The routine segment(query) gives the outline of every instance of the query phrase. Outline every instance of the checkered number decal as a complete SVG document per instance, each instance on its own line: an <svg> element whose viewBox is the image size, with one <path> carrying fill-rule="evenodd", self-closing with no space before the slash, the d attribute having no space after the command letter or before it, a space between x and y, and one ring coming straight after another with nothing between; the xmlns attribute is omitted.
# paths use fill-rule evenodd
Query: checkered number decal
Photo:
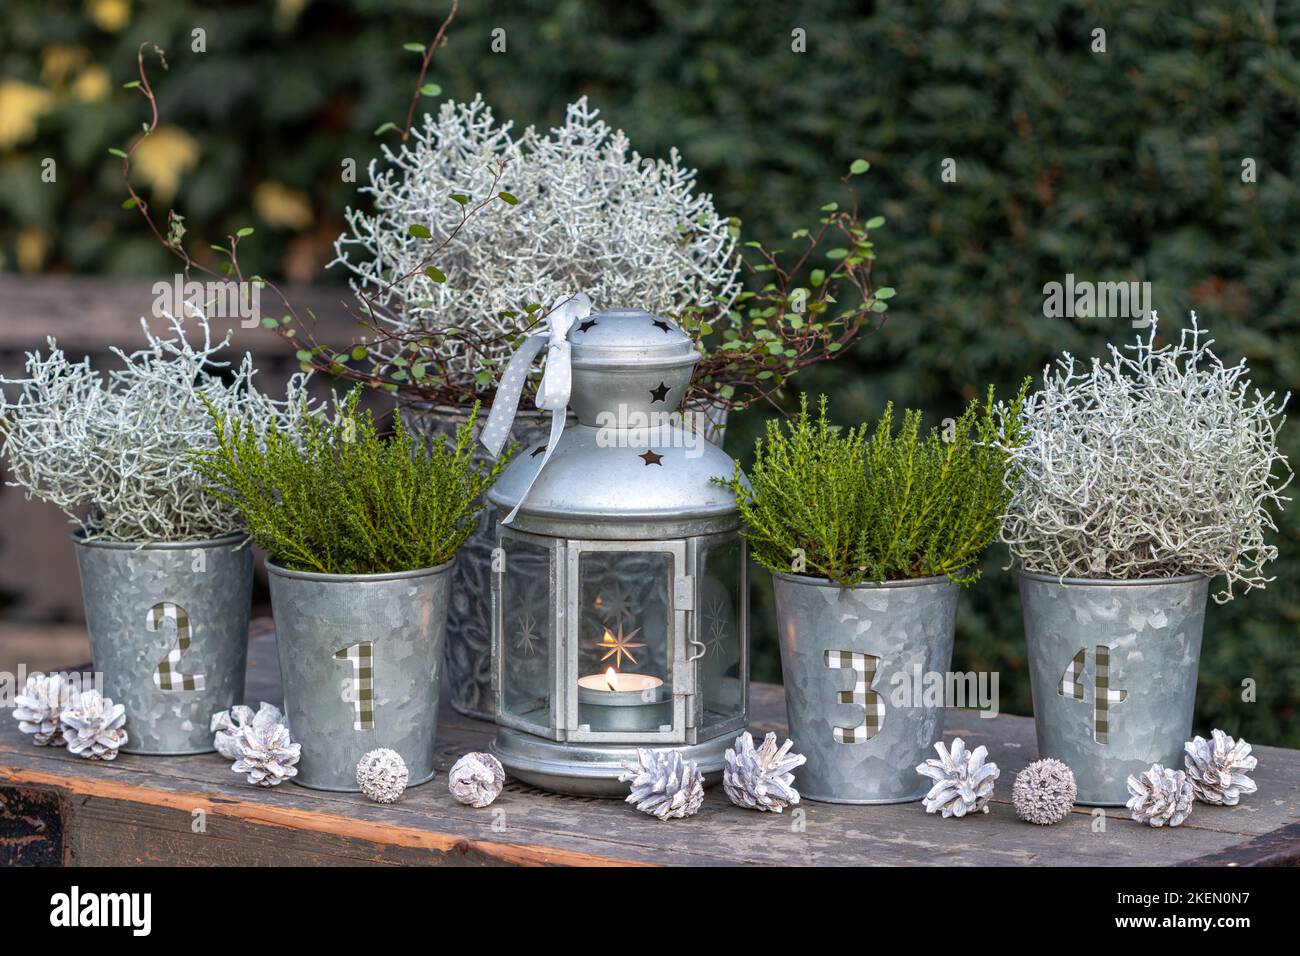
<svg viewBox="0 0 1300 956"><path fill-rule="evenodd" d="M1109 648L1105 645L1096 647L1095 652L1096 665L1094 709L1094 735L1097 742L1104 745L1108 743L1109 719L1110 706L1124 701L1127 696L1127 690L1111 690L1109 682Z"/></svg>
<svg viewBox="0 0 1300 956"><path fill-rule="evenodd" d="M1114 705L1127 699L1127 690L1112 690L1110 686L1109 663L1109 646L1099 645L1094 648L1095 667L1093 685L1094 694L1093 719L1094 738L1098 744L1106 745L1109 741L1110 708ZM1083 672L1085 665L1086 648L1081 648L1074 656L1065 671L1058 685L1058 694L1078 700L1084 700Z"/></svg>
<svg viewBox="0 0 1300 956"><path fill-rule="evenodd" d="M354 706L354 730L372 730L374 726L374 685L373 642L362 642L345 648L334 654L335 659L352 661L353 677L345 683L344 700L351 700Z"/></svg>
<svg viewBox="0 0 1300 956"><path fill-rule="evenodd" d="M1070 697L1077 700L1083 700L1085 695L1084 685L1082 681L1085 662L1086 649L1081 648L1066 669L1058 685L1058 693L1063 696Z"/></svg>
<svg viewBox="0 0 1300 956"><path fill-rule="evenodd" d="M151 607L147 614L146 627L150 632L163 632L176 635L166 655L158 664L153 675L154 684L163 692L204 690L205 680L203 673L187 674L181 672L180 667L183 655L191 646L191 626L189 616L185 609L171 602L162 602Z"/></svg>
<svg viewBox="0 0 1300 956"><path fill-rule="evenodd" d="M851 669L854 677L853 690L837 692L840 703L861 705L864 709L862 722L854 727L833 727L833 736L837 742L850 744L868 740L880 732L886 713L884 698L871 688L876 676L879 657L848 651L826 650L824 654L824 664L831 669Z"/></svg>

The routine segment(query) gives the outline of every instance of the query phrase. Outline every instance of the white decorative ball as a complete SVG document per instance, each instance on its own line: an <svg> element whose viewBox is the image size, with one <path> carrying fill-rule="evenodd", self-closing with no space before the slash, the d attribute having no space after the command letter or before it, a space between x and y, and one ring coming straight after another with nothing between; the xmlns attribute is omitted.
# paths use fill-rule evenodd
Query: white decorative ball
<svg viewBox="0 0 1300 956"><path fill-rule="evenodd" d="M393 750L386 748L379 748L366 753L357 764L356 778L363 793L373 801L386 804L395 802L405 791L409 778L409 771L402 757Z"/></svg>

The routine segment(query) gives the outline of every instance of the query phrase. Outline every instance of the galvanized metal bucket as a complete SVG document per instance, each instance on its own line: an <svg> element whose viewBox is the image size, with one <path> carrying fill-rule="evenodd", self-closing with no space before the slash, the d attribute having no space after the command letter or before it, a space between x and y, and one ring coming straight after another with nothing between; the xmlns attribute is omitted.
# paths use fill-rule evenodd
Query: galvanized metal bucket
<svg viewBox="0 0 1300 956"><path fill-rule="evenodd" d="M1039 755L1063 760L1073 771L1078 789L1078 804L1115 807L1127 803L1127 776L1147 770L1152 763L1181 768L1183 744L1190 738L1209 579L1201 575L1132 581L1062 578L1020 571L1019 581L1028 651Z"/></svg>
<svg viewBox="0 0 1300 956"><path fill-rule="evenodd" d="M377 748L393 749L406 761L412 787L434 776L434 749L438 715L439 684L453 563L419 571L377 575L334 575L292 571L267 562L287 717L293 739L303 746L296 783L315 789L354 792L359 789L354 773L363 754Z"/></svg>
<svg viewBox="0 0 1300 956"><path fill-rule="evenodd" d="M125 707L128 742L123 752L169 756L213 752L210 716L243 701L254 558L246 537L238 534L207 541L139 545L74 537L95 670L103 675L103 694Z"/></svg>
<svg viewBox="0 0 1300 956"><path fill-rule="evenodd" d="M820 578L778 573L773 575L790 736L808 761L796 774L796 785L803 798L831 803L876 804L919 800L930 784L915 772L943 733L943 707L912 700L897 706L892 691L904 680L910 685L916 672L948 674L953 649L958 588L943 577L864 585L846 590Z"/></svg>

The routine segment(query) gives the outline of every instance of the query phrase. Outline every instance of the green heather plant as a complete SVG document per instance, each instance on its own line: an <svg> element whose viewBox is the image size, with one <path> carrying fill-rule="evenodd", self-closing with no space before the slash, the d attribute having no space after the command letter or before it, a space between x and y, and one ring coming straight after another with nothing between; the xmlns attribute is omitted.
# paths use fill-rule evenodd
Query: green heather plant
<svg viewBox="0 0 1300 956"><path fill-rule="evenodd" d="M262 438L250 423L211 406L217 447L192 453L196 468L209 481L213 495L240 512L255 542L269 553L275 563L290 570L353 575L404 572L434 567L451 559L472 530L482 506L479 499L510 457L505 454L494 463L474 460L474 425L478 406L450 442L445 436L428 442L409 434L398 420L392 436L380 436L370 411L359 412L360 389L354 389L333 416L306 416L296 430L268 429Z"/></svg>
<svg viewBox="0 0 1300 956"><path fill-rule="evenodd" d="M891 402L871 434L865 424L846 431L828 422L826 397L822 396L817 417L810 414L805 396L799 414L787 424L769 422L765 437L755 443L755 459L746 483L739 466L731 479L714 478L735 494L755 559L769 570L820 576L847 588L865 582L902 580L943 575L958 584L969 584L979 577L979 556L996 537L1010 497L1003 481L1009 452L1020 443L1020 409L1028 387L1027 381L1011 404L995 403L991 386L983 402L972 400L960 418L922 434L919 411L906 411L896 432Z"/></svg>

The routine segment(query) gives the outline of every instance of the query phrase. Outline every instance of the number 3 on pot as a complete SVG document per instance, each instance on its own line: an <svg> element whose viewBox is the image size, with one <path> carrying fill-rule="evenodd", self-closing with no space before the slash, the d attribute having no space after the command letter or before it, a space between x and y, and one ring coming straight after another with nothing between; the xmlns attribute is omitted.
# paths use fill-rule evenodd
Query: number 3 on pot
<svg viewBox="0 0 1300 956"><path fill-rule="evenodd" d="M344 648L333 655L336 660L346 660L352 663L352 677L344 681L343 699L352 701L354 708L354 730L370 730L374 728L373 660L373 642L362 642Z"/></svg>
<svg viewBox="0 0 1300 956"><path fill-rule="evenodd" d="M1094 702L1094 737L1097 743L1104 745L1108 743L1109 711L1111 705L1123 702L1127 696L1127 690L1111 690L1109 680L1109 646L1097 645L1094 651L1095 666L1093 680ZM1086 659L1086 648L1080 648L1066 668L1058 684L1058 695L1082 701L1085 694L1083 675Z"/></svg>
<svg viewBox="0 0 1300 956"><path fill-rule="evenodd" d="M876 678L880 658L857 652L827 649L824 653L824 665L831 669L847 669L852 672L854 681L852 690L838 692L838 700L844 704L858 704L864 708L862 721L855 727L832 727L834 741L851 744L868 740L878 734L885 718L886 711L883 697L872 688Z"/></svg>

